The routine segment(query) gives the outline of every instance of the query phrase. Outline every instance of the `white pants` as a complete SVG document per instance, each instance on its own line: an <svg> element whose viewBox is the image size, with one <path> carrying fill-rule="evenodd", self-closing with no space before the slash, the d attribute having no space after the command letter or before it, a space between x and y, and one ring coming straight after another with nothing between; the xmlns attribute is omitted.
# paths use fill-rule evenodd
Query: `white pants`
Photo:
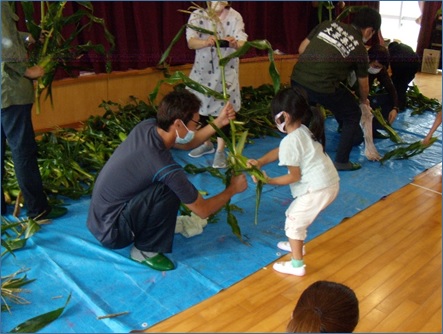
<svg viewBox="0 0 443 334"><path fill-rule="evenodd" d="M288 238L298 240L305 240L307 235L307 229L312 223L321 211L334 201L338 194L339 190L339 183L326 188L307 193L294 199L294 200L286 211L285 213L286 217L285 226L285 233Z"/></svg>

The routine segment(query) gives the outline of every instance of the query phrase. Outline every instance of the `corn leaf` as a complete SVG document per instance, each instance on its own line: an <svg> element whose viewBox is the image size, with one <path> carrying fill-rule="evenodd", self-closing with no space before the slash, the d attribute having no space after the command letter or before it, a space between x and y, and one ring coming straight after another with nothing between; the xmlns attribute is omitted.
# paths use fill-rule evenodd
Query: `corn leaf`
<svg viewBox="0 0 443 334"><path fill-rule="evenodd" d="M28 320L21 324L17 326L9 332L12 333L31 333L36 332L40 330L55 320L60 317L70 300L71 294L68 297L66 302L64 306L55 310L48 312Z"/></svg>
<svg viewBox="0 0 443 334"><path fill-rule="evenodd" d="M211 89L191 79L182 72L181 71L177 71L168 77L159 81L154 89L149 96L149 99L152 104L154 104L160 88L163 83L166 83L171 85L175 85L181 83L190 88L194 90L203 94L213 96L218 99L224 99L222 94Z"/></svg>
<svg viewBox="0 0 443 334"><path fill-rule="evenodd" d="M269 71L271 78L273 82L274 92L277 93L280 89L280 76L278 71L275 65L274 57L274 53L271 44L266 40L257 40L253 41L247 41L243 46L233 53L224 58L220 59L219 66L225 66L231 59L242 56L248 52L251 47L262 50L268 50L268 57L270 61Z"/></svg>
<svg viewBox="0 0 443 334"><path fill-rule="evenodd" d="M391 140L395 143L401 143L402 141L401 137L397 134L397 133L386 121L383 116L381 112L381 108L375 108L377 109L372 109L372 112L374 116L387 132Z"/></svg>
<svg viewBox="0 0 443 334"><path fill-rule="evenodd" d="M399 160L403 159L407 159L413 156L420 154L427 148L431 146L437 139L436 137L432 137L428 145L424 145L421 140L413 143L403 143L397 144L397 148L386 153L380 160L382 164L386 161L390 159L395 159Z"/></svg>

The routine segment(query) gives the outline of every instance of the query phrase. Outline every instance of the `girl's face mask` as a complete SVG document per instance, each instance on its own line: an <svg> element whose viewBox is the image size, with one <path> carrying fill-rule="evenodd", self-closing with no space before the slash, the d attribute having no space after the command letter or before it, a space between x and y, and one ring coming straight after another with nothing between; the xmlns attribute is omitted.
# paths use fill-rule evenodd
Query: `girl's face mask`
<svg viewBox="0 0 443 334"><path fill-rule="evenodd" d="M287 133L286 129L285 128L285 124L286 122L284 118L284 111L281 111L274 117L275 123L279 131L283 133Z"/></svg>
<svg viewBox="0 0 443 334"><path fill-rule="evenodd" d="M194 131L188 129L184 123L180 120L187 130L187 133L184 138L181 138L179 135L177 129L176 132L177 136L175 142L178 144L186 144L190 142L194 139L195 133Z"/></svg>

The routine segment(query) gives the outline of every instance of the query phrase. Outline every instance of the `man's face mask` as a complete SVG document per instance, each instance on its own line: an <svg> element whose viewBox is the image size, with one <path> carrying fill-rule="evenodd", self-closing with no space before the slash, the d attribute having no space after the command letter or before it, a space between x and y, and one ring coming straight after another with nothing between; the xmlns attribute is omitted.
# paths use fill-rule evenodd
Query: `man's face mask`
<svg viewBox="0 0 443 334"><path fill-rule="evenodd" d="M368 73L374 75L378 74L381 70L381 68L372 67L372 66L368 68Z"/></svg>
<svg viewBox="0 0 443 334"><path fill-rule="evenodd" d="M285 122L286 124L284 117L284 111L281 111L274 117L275 123L279 131L283 133L287 133L286 129L285 128Z"/></svg>
<svg viewBox="0 0 443 334"><path fill-rule="evenodd" d="M180 120L187 130L187 132L184 138L181 138L179 135L177 129L176 132L177 136L175 142L178 144L186 144L192 141L195 135L195 132L191 130L189 130L183 122L183 121Z"/></svg>

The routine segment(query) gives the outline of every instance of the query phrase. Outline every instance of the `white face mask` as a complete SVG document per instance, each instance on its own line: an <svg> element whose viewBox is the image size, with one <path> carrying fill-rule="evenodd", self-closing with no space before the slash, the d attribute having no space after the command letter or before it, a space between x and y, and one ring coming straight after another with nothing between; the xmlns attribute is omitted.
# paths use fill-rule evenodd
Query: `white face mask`
<svg viewBox="0 0 443 334"><path fill-rule="evenodd" d="M283 116L284 111L281 111L274 117L275 123L279 131L283 133L287 133L286 129L285 128L285 121L281 122L280 118Z"/></svg>
<svg viewBox="0 0 443 334"><path fill-rule="evenodd" d="M381 70L381 68L369 67L368 72L370 74L374 75L378 74Z"/></svg>
<svg viewBox="0 0 443 334"><path fill-rule="evenodd" d="M190 142L194 139L195 133L194 131L188 129L184 123L180 120L187 130L187 133L184 138L181 138L179 135L177 129L176 132L177 136L175 142L178 144L186 144Z"/></svg>

